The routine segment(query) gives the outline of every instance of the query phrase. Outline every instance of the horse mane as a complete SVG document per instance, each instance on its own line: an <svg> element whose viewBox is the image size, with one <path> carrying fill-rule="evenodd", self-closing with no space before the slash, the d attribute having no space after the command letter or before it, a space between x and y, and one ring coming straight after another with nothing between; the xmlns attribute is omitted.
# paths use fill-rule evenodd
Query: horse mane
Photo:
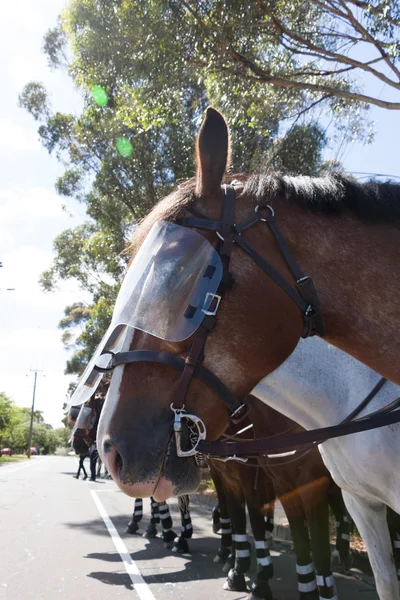
<svg viewBox="0 0 400 600"><path fill-rule="evenodd" d="M371 180L362 184L350 175L343 173L327 173L320 177L298 176L291 176L270 172L259 175L251 175L244 183L244 192L253 196L258 202L269 203L276 197L283 198L294 203L303 209L326 213L339 213L345 208L351 210L357 217L372 221L383 221L390 222L400 220L400 185L390 181L382 182Z"/></svg>

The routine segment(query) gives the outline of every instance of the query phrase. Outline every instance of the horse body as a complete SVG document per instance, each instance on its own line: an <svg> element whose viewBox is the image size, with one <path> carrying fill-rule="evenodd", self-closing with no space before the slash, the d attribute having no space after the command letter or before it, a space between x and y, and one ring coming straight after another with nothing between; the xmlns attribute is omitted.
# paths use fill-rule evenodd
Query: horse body
<svg viewBox="0 0 400 600"><path fill-rule="evenodd" d="M399 597L398 587L386 517L386 505L400 514L400 477L398 467L398 458L400 451L399 424L390 426L327 441L319 446L322 457L334 480L342 489L346 505L366 544L381 600L393 600ZM301 341L289 359L256 386L254 395L299 423L307 429L337 424L352 412L375 386L379 379L379 375L340 350L316 338L308 341ZM400 387L391 382L386 382L361 415L382 408L400 396Z"/></svg>

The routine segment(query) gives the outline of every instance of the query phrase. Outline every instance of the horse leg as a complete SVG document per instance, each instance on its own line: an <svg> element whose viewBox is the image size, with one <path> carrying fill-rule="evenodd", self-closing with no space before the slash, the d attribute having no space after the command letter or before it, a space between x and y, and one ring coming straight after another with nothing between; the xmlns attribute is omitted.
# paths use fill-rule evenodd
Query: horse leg
<svg viewBox="0 0 400 600"><path fill-rule="evenodd" d="M239 497L233 492L227 494L227 498L228 508L232 524L232 528L233 532L232 536L235 562L233 568L230 569L227 580L223 586L225 590L244 592L247 591L247 587L245 577L245 573L249 570L251 561L250 554L250 545L247 537L246 526L245 502L242 492Z"/></svg>
<svg viewBox="0 0 400 600"><path fill-rule="evenodd" d="M193 534L193 531L190 513L189 510L189 495L178 496L178 504L180 512L181 520L181 531L180 535L174 542L172 549L173 552L182 553L189 553L189 548L187 540L191 538Z"/></svg>
<svg viewBox="0 0 400 600"><path fill-rule="evenodd" d="M387 523L386 506L377 502L373 504L362 498L353 495L343 490L343 497L347 508L359 531L363 540L366 545L369 558L374 575L377 590L380 600L399 600L400 596L390 537Z"/></svg>
<svg viewBox="0 0 400 600"><path fill-rule="evenodd" d="M387 512L387 519L391 538L393 547L393 551L397 572L398 579L400 579L400 516L388 507Z"/></svg>
<svg viewBox="0 0 400 600"><path fill-rule="evenodd" d="M220 520L221 516L219 504L218 504L213 508L212 513L213 532L217 535L221 527L221 522Z"/></svg>
<svg viewBox="0 0 400 600"><path fill-rule="evenodd" d="M128 526L125 533L136 534L139 528L138 524L141 520L143 515L143 500L140 498L136 498L134 504L134 509L131 521L128 524Z"/></svg>
<svg viewBox="0 0 400 600"><path fill-rule="evenodd" d="M298 584L299 596L300 600L318 600L319 597L317 587L315 569L314 565L311 559L311 548L308 528L306 522L304 510L298 495L291 494L289 499L285 499L283 495L280 499L281 503L285 511L289 524L296 556L296 569Z"/></svg>
<svg viewBox="0 0 400 600"><path fill-rule="evenodd" d="M220 515L219 520L220 520L221 540L220 546L214 559L214 563L221 563L225 564L232 552L232 531L225 490L222 480L218 472L210 465L210 470L215 486L217 494L219 511ZM228 570L233 566L233 562L231 563Z"/></svg>
<svg viewBox="0 0 400 600"><path fill-rule="evenodd" d="M157 537L157 529L156 525L160 523L159 504L151 496L150 500L151 508L151 515L150 522L146 529L145 533L143 535L144 538L151 539Z"/></svg>
<svg viewBox="0 0 400 600"><path fill-rule="evenodd" d="M169 509L168 505L165 501L159 503L159 516L161 521L162 529L162 534L164 545L167 549L172 549L174 541L177 536L172 527L172 520Z"/></svg>
<svg viewBox="0 0 400 600"><path fill-rule="evenodd" d="M341 490L337 485L333 483L328 493L328 499L329 505L335 517L336 525L336 552L340 558L340 561L347 572L350 568L352 563L352 558L350 550L350 536L352 525L351 519L346 509ZM334 563L334 556L333 554L330 561Z"/></svg>
<svg viewBox="0 0 400 600"><path fill-rule="evenodd" d="M264 515L264 504L271 501L276 496L271 484L272 498L265 494L267 476L262 472L259 473L258 482L254 487L254 473L246 465L243 469L247 469L247 481L241 477L242 484L245 494L246 502L252 530L255 542L257 565L257 572L255 580L251 587L251 594L248 599L259 599L272 600L273 596L269 585L269 581L273 576L273 566L270 555L269 548L269 542L266 538L267 531L266 526L266 521Z"/></svg>
<svg viewBox="0 0 400 600"><path fill-rule="evenodd" d="M336 589L331 567L330 541L329 530L329 515L327 493L321 495L320 500L312 503L308 500L305 508L310 532L312 554L315 566L317 577L317 582L320 600L332 599L336 599Z"/></svg>
<svg viewBox="0 0 400 600"><path fill-rule="evenodd" d="M275 505L273 501L272 503L267 503L265 511L265 518L266 528L265 537L268 543L268 548L271 548L273 544L273 540L274 520L274 509Z"/></svg>

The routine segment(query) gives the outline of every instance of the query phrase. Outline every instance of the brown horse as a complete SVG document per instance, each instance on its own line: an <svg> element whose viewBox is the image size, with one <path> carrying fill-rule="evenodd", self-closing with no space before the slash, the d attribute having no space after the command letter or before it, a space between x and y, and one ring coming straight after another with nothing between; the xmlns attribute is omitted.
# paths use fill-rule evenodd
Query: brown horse
<svg viewBox="0 0 400 600"><path fill-rule="evenodd" d="M215 327L204 340L204 365L238 400L246 397L260 380L275 369L291 354L301 336L308 314L321 315L324 323L326 339L399 384L400 331L399 282L395 275L400 259L399 231L400 211L400 187L389 183L359 183L346 175L330 175L319 178L281 176L277 175L235 176L241 183L236 192L237 198L231 223L241 224L241 234L232 245L232 227L223 229L227 213L221 219L221 204L226 208L225 196L221 189L229 160L229 133L224 118L216 111L209 107L197 138L197 173L194 179L183 184L146 217L136 232L132 253L142 262L140 251L153 225L160 222L181 223L180 229L195 234L200 235L219 251L225 274L233 276L223 281L225 293L211 293L212 305L206 312L217 317ZM127 356L114 373L99 430L99 449L111 474L123 491L132 496L153 496L159 500L190 492L198 486L199 478L194 459L178 457L173 432L174 414L170 406L180 408L183 400L187 411L201 418L207 429L207 440L218 440L229 422L230 412L215 389L193 372L203 357L199 348L194 362L192 344L198 332L186 339L159 333L176 315L174 307L179 298L179 289L171 279L162 287L163 279L159 279L161 293L146 304L147 316L158 328L156 337L148 327L135 327L124 339L124 350L163 353L171 358L167 361L140 362L137 353L134 363ZM275 236L267 226L271 220L271 207L275 212L275 220L297 264L313 279L319 298L306 309L299 310L298 288ZM176 253L181 255L180 269L184 271L186 257L179 241L173 241L163 248L165 260L161 264L167 268ZM287 285L277 285L277 275L269 276L240 244L244 239ZM157 264L149 257L141 281L143 291ZM183 378L176 366L178 359L187 359ZM178 388L181 403L174 405ZM190 317L192 306L187 306L185 317ZM254 224L255 211L263 216ZM212 278L212 271L203 275Z"/></svg>
<svg viewBox="0 0 400 600"><path fill-rule="evenodd" d="M223 508L223 514L227 510L230 517L234 547L238 547L240 551L228 575L227 588L242 591L246 590L244 575L250 567L249 545L246 534L246 519L244 509L246 503L256 546L258 569L252 588L254 597L267 599L273 598L268 583L273 573L266 539L266 524L264 520L265 504L272 505L277 497L281 502L289 522L296 555L299 595L304 600L316 600L320 597L333 598L336 594L331 564L328 505L330 505L337 521L337 549L344 565L348 567L350 563L349 548L350 521L342 497L341 491L334 483L316 447L309 451L292 457L253 459L249 465L232 462L210 461L211 473L216 485L219 500ZM249 406L249 419L253 424L253 437L263 437L303 430L300 426L251 395L246 400ZM224 555L226 540L222 539L219 554ZM257 462L261 469L257 469Z"/></svg>
<svg viewBox="0 0 400 600"><path fill-rule="evenodd" d="M92 395L89 401L82 405L77 415L75 417L77 407L71 407L68 414L68 423L74 423L74 428L71 437L71 443L73 448L78 455L88 455L88 449L91 444L96 441L98 428L100 417L104 402L110 383L109 379L103 379L100 384L99 388Z"/></svg>

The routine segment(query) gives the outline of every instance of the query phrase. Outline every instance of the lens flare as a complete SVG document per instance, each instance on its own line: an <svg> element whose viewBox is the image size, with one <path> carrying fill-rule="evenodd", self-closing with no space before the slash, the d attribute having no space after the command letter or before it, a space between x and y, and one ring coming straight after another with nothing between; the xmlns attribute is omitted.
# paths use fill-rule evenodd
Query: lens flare
<svg viewBox="0 0 400 600"><path fill-rule="evenodd" d="M133 152L133 148L131 143L128 139L124 137L119 137L121 138L118 138L116 146L117 146L117 150L122 156L127 158L131 156Z"/></svg>
<svg viewBox="0 0 400 600"><path fill-rule="evenodd" d="M97 85L93 85L91 89L92 96L94 101L97 105L101 107L105 106L108 102L108 97L107 93L103 87Z"/></svg>

